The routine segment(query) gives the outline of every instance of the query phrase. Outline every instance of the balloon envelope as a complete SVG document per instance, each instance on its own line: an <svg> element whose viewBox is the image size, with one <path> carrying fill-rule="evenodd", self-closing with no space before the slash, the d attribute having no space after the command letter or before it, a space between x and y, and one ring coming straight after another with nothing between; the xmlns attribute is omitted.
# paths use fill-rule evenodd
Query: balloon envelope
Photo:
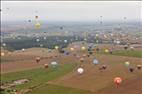
<svg viewBox="0 0 142 94"><path fill-rule="evenodd" d="M77 71L80 75L81 74L84 72L84 69L82 68L78 68Z"/></svg>
<svg viewBox="0 0 142 94"><path fill-rule="evenodd" d="M100 62L98 60L94 59L93 62L93 64L98 64Z"/></svg>
<svg viewBox="0 0 142 94"><path fill-rule="evenodd" d="M41 23L36 23L35 25L36 29L39 29L41 25L39 24Z"/></svg>
<svg viewBox="0 0 142 94"><path fill-rule="evenodd" d="M55 66L59 64L58 63L54 61L50 63L52 64L51 65Z"/></svg>
<svg viewBox="0 0 142 94"><path fill-rule="evenodd" d="M126 66L129 66L130 64L129 60L128 62L127 60L125 63Z"/></svg>
<svg viewBox="0 0 142 94"><path fill-rule="evenodd" d="M122 78L120 77L115 77L114 80L115 85L116 84L120 84L122 82Z"/></svg>

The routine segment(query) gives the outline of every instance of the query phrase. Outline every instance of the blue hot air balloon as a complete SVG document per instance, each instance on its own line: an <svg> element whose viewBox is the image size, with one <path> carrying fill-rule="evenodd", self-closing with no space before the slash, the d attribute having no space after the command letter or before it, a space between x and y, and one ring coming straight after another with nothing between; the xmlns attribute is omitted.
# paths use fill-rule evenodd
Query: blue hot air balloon
<svg viewBox="0 0 142 94"><path fill-rule="evenodd" d="M93 62L93 64L97 65L99 62L97 59L94 59Z"/></svg>

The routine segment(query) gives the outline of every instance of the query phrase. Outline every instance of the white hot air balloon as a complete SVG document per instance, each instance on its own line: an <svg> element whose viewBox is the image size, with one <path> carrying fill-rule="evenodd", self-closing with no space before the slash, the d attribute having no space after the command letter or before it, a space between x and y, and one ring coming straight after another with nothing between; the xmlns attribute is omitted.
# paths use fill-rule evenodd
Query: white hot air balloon
<svg viewBox="0 0 142 94"><path fill-rule="evenodd" d="M79 74L83 74L84 73L84 69L82 68L78 68L77 71Z"/></svg>
<svg viewBox="0 0 142 94"><path fill-rule="evenodd" d="M54 67L55 67L59 64L55 61L54 61L50 63L52 64L51 65Z"/></svg>

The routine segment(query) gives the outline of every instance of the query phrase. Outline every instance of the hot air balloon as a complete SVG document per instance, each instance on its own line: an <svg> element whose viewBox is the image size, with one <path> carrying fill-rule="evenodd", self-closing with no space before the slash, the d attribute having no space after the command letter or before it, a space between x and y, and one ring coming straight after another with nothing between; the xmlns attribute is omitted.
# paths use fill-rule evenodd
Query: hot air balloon
<svg viewBox="0 0 142 94"><path fill-rule="evenodd" d="M58 48L59 50L59 46L55 46L56 51Z"/></svg>
<svg viewBox="0 0 142 94"><path fill-rule="evenodd" d="M132 68L129 68L129 71L132 72L134 71L134 68L130 67Z"/></svg>
<svg viewBox="0 0 142 94"><path fill-rule="evenodd" d="M122 82L122 78L120 77L115 77L114 80L115 85L116 83L116 87L118 87Z"/></svg>
<svg viewBox="0 0 142 94"><path fill-rule="evenodd" d="M23 48L22 51L23 52L26 50Z"/></svg>
<svg viewBox="0 0 142 94"><path fill-rule="evenodd" d="M40 57L37 57L36 60L37 63L41 62L40 61Z"/></svg>
<svg viewBox="0 0 142 94"><path fill-rule="evenodd" d="M31 20L28 20L28 22L31 22Z"/></svg>
<svg viewBox="0 0 142 94"><path fill-rule="evenodd" d="M137 69L140 70L142 67L142 65L137 65Z"/></svg>
<svg viewBox="0 0 142 94"><path fill-rule="evenodd" d="M1 56L4 56L6 54L3 52L1 52Z"/></svg>
<svg viewBox="0 0 142 94"><path fill-rule="evenodd" d="M54 67L55 67L59 64L55 61L54 61L50 63L52 64L51 65Z"/></svg>
<svg viewBox="0 0 142 94"><path fill-rule="evenodd" d="M48 68L48 64L44 64L44 68L47 69Z"/></svg>
<svg viewBox="0 0 142 94"><path fill-rule="evenodd" d="M61 31L63 28L64 27L60 27Z"/></svg>
<svg viewBox="0 0 142 94"><path fill-rule="evenodd" d="M35 16L36 19L38 19L38 16Z"/></svg>
<svg viewBox="0 0 142 94"><path fill-rule="evenodd" d="M5 47L6 45L6 43L1 44Z"/></svg>
<svg viewBox="0 0 142 94"><path fill-rule="evenodd" d="M80 62L84 62L84 58L80 58Z"/></svg>
<svg viewBox="0 0 142 94"><path fill-rule="evenodd" d="M129 66L130 64L129 60L128 62L127 60L125 63L126 66Z"/></svg>
<svg viewBox="0 0 142 94"><path fill-rule="evenodd" d="M84 54L83 53L83 57L86 57L88 55Z"/></svg>
<svg viewBox="0 0 142 94"><path fill-rule="evenodd" d="M72 47L69 49L72 51L74 51L74 48Z"/></svg>
<svg viewBox="0 0 142 94"><path fill-rule="evenodd" d="M67 43L69 41L65 40L64 39L64 43Z"/></svg>
<svg viewBox="0 0 142 94"><path fill-rule="evenodd" d="M107 49L105 49L105 53L108 53L110 51Z"/></svg>
<svg viewBox="0 0 142 94"><path fill-rule="evenodd" d="M91 51L88 53L91 55L94 53Z"/></svg>
<svg viewBox="0 0 142 94"><path fill-rule="evenodd" d="M35 26L36 29L38 29L42 26L41 25L40 23L36 23Z"/></svg>
<svg viewBox="0 0 142 94"><path fill-rule="evenodd" d="M86 48L87 47L82 46L81 49L82 50L84 51Z"/></svg>
<svg viewBox="0 0 142 94"><path fill-rule="evenodd" d="M124 45L124 49L127 50L128 48L127 44L125 47Z"/></svg>
<svg viewBox="0 0 142 94"><path fill-rule="evenodd" d="M97 53L100 49L98 48L96 48Z"/></svg>
<svg viewBox="0 0 142 94"><path fill-rule="evenodd" d="M107 65L102 65L102 69L104 69L104 71L107 67Z"/></svg>
<svg viewBox="0 0 142 94"><path fill-rule="evenodd" d="M36 42L39 42L40 40L41 39L36 39Z"/></svg>
<svg viewBox="0 0 142 94"><path fill-rule="evenodd" d="M97 65L99 62L97 59L94 59L93 62L93 64Z"/></svg>
<svg viewBox="0 0 142 94"><path fill-rule="evenodd" d="M77 71L79 74L83 74L84 70L84 69L80 67L80 68L77 69Z"/></svg>

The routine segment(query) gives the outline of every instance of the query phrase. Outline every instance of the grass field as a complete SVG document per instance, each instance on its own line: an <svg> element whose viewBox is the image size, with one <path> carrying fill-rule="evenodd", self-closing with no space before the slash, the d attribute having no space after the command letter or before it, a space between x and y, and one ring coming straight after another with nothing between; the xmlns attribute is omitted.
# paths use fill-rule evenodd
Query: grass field
<svg viewBox="0 0 142 94"><path fill-rule="evenodd" d="M114 51L113 50L112 55L125 56L133 57L137 57L141 58L142 56L142 51L128 50L123 51L125 50L120 50L118 51ZM110 53L106 53L102 51L97 53L100 54L106 54L110 55Z"/></svg>
<svg viewBox="0 0 142 94"><path fill-rule="evenodd" d="M41 94L40 90L41 92L42 90L42 94L47 94L47 90L49 94L60 94L64 92L64 94L68 93L66 92L71 92L67 94L89 94L87 93L83 93L83 91L81 90L74 89L58 86L51 85L47 85L45 84L49 81L64 75L68 73L73 70L73 69L75 66L75 64L63 64L65 65L60 65L60 67L54 68L50 67L47 69L42 68L38 69L29 70L18 72L4 74L3 73L1 77L1 81L5 83L6 82L12 82L14 80L22 79L26 78L27 79L31 79L30 82L27 83L22 85L18 85L15 87L12 88L15 89L19 90L24 89L28 89L30 87L42 85L46 85L47 86L46 87L38 89L38 93L36 90L33 92L29 94L39 94L39 91ZM6 92L2 94L7 94Z"/></svg>

